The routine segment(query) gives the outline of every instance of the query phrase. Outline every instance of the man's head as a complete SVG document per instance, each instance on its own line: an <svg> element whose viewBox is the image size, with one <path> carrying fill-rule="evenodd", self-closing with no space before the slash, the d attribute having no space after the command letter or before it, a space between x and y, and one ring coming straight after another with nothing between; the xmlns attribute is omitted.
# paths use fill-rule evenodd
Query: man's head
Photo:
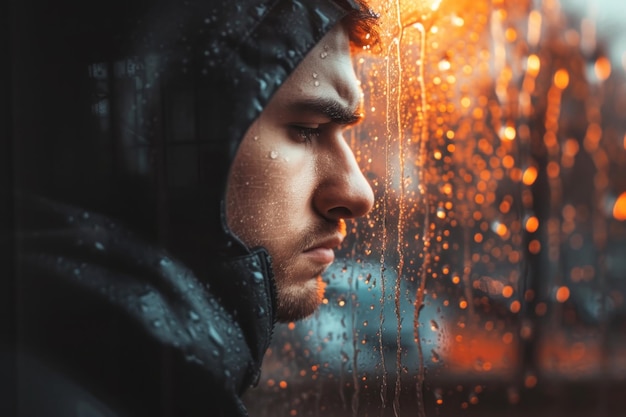
<svg viewBox="0 0 626 417"><path fill-rule="evenodd" d="M309 53L278 91L246 133L232 166L227 189L227 216L229 227L248 247L263 246L272 255L278 302L277 318L281 321L297 320L313 313L323 298L324 288L320 275L334 259L333 249L339 246L345 233L344 220L364 215L371 209L374 197L372 190L360 171L353 154L343 136L344 130L360 120L361 93L352 67L351 46L361 45L371 14L363 18L353 14L329 31Z"/></svg>

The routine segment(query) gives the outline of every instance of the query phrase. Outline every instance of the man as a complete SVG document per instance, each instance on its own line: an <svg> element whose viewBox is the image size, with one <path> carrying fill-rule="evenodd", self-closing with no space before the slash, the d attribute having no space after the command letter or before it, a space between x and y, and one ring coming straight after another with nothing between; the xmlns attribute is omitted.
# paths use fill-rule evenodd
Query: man
<svg viewBox="0 0 626 417"><path fill-rule="evenodd" d="M352 153L343 137L343 130L360 120L359 108L360 93L351 64L348 33L342 25L336 25L313 49L274 96L263 112L246 133L232 167L227 196L227 213L230 227L249 247L264 246L272 256L274 274L278 292L276 317L282 321L298 320L311 314L321 302L323 287L320 274L334 259L333 249L339 246L343 239L342 220L365 215L373 204L373 193L359 169Z"/></svg>
<svg viewBox="0 0 626 417"><path fill-rule="evenodd" d="M54 5L21 3L14 8L16 173L16 344L8 349L16 358L16 416L226 416L247 415L239 396L259 379L261 361L269 343L274 322L296 320L311 314L320 303L325 287L319 276L332 261L345 233L344 220L367 214L373 203L373 195L342 135L344 129L360 120L360 93L351 62L350 48L363 46L375 17L364 5L345 0L310 2L287 0L213 3L200 1L112 2L96 14L84 3ZM56 63L42 73L42 63Z"/></svg>

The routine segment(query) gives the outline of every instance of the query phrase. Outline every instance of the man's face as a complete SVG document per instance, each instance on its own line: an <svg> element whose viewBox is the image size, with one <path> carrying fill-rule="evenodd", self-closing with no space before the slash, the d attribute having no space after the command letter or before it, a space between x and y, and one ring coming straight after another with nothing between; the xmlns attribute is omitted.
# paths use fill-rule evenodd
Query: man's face
<svg viewBox="0 0 626 417"><path fill-rule="evenodd" d="M360 90L353 70L347 33L340 23L320 41L278 91L245 135L232 166L227 189L227 217L229 226L249 247L264 246L273 258L273 267L278 294L278 321L298 320L313 313L323 299L324 287L320 275L334 259L333 249L339 246L345 233L344 219L365 215L371 208L374 199L372 190L360 171L353 154L343 136L345 128L359 120Z"/></svg>

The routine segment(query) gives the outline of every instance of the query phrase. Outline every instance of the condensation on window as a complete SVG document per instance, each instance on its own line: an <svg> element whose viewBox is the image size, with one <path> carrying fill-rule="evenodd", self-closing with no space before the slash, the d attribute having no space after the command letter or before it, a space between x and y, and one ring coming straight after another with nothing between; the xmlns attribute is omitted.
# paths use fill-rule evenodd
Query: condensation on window
<svg viewBox="0 0 626 417"><path fill-rule="evenodd" d="M372 6L381 13L381 53L366 51L354 59L364 93L365 122L346 135L377 195L375 207L366 219L354 222L338 259L324 276L329 285L321 310L305 321L278 325L264 363L262 381L244 397L252 416L406 416L543 415L596 416L623 415L626 405L626 184L626 37L619 32L624 7L616 1L540 0L377 1Z"/></svg>

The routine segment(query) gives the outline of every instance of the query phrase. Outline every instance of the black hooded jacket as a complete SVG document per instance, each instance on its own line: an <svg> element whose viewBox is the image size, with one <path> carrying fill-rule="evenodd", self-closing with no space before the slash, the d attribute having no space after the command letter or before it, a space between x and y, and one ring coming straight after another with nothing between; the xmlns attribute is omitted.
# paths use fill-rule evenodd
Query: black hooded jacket
<svg viewBox="0 0 626 417"><path fill-rule="evenodd" d="M14 386L4 386L4 416L230 416L247 415L239 396L258 381L261 362L270 340L274 322L275 294L270 258L264 248L246 248L226 227L223 210L229 168L244 133L275 92L312 47L355 6L349 1L249 0L126 1L90 2L24 0L10 3L12 176L13 230L5 241L12 242L12 324L3 328L0 361L3 375L11 375Z"/></svg>

